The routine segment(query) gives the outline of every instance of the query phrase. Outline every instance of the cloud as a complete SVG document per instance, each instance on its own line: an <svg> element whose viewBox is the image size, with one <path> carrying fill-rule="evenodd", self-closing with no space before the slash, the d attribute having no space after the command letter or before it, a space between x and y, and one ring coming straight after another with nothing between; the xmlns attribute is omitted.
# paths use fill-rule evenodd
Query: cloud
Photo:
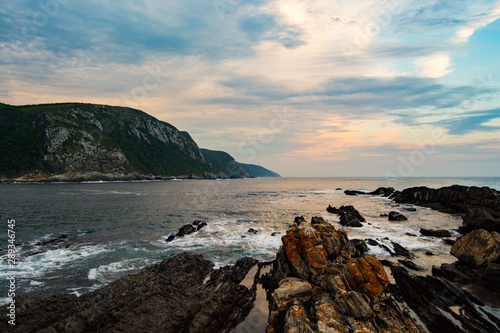
<svg viewBox="0 0 500 333"><path fill-rule="evenodd" d="M440 53L427 57L421 58L415 61L416 66L422 76L432 78L440 78L454 71L454 69L448 69L452 65L450 56L448 54Z"/></svg>
<svg viewBox="0 0 500 333"><path fill-rule="evenodd" d="M463 43L467 42L472 35L478 30L484 27L500 18L500 5L497 1L497 3L491 6L487 11L469 18L464 26L458 30L452 40L455 43Z"/></svg>
<svg viewBox="0 0 500 333"><path fill-rule="evenodd" d="M500 132L500 126L488 124L491 120L500 119L500 108L496 109L470 112L452 117L432 123L433 125L442 126L448 129L450 135L463 135L475 132Z"/></svg>

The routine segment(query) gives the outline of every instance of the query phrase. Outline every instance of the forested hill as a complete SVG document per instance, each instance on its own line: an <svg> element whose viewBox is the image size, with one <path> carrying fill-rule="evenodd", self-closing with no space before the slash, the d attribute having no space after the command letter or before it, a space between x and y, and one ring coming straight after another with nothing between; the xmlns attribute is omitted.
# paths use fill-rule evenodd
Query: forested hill
<svg viewBox="0 0 500 333"><path fill-rule="evenodd" d="M266 169L238 163L227 153L200 149L188 133L182 131L139 110L123 107L74 103L15 106L0 104L0 175L3 179L41 175L47 178L57 175L64 175L68 178L90 174L95 178L101 175L115 179L131 177L170 177L221 178L280 176Z"/></svg>

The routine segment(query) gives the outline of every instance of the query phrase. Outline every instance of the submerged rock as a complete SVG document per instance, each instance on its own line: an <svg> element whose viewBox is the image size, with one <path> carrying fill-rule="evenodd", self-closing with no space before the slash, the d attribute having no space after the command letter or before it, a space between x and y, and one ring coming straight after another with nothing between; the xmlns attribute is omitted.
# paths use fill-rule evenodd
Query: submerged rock
<svg viewBox="0 0 500 333"><path fill-rule="evenodd" d="M384 197L388 197L392 195L395 191L396 190L392 187L380 187L374 191L373 191L366 194L373 195L383 195Z"/></svg>

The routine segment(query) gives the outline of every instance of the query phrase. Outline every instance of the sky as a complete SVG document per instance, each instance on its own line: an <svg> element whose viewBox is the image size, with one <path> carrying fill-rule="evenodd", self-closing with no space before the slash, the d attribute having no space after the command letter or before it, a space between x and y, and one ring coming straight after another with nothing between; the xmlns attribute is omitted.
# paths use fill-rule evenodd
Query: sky
<svg viewBox="0 0 500 333"><path fill-rule="evenodd" d="M16 105L63 102L83 102L134 107L190 133L200 147L228 151L238 162L260 164L284 176L327 177L500 176L500 1L426 0L416 1L344 0L248 0L121 1L18 0L0 3L0 102Z"/></svg>

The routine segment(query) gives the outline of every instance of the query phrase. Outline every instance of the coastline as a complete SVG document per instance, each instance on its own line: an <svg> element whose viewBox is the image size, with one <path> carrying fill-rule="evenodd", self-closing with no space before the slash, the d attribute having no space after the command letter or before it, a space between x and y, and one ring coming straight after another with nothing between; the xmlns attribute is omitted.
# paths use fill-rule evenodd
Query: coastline
<svg viewBox="0 0 500 333"><path fill-rule="evenodd" d="M430 281L435 281L433 280L422 280L419 278L427 279L429 278L423 277L416 278L417 275L413 275L410 273L408 273L408 270L404 271L401 265L396 264L396 265L384 263L382 264L387 265L385 269L386 271L390 271L395 279L396 279L396 284L388 284L387 287L389 289L385 289L388 293L390 289L391 293L395 292L391 289L394 288L400 288L398 287L401 283L401 285L405 285L404 289L401 294L400 296L402 295L404 296L406 291L406 297L415 298L416 296L411 290L411 285L414 283L418 282L424 283L423 285L425 286L429 286ZM457 266L453 267L445 266L444 268L439 266L440 272L437 267L436 270L433 269L432 275L430 275L432 279L441 279L438 281L444 281L445 285L449 287L446 287L451 290L456 291L453 287L448 286L447 282L448 283L452 283L452 285L454 285L460 280L465 278L463 277L467 277L470 279L477 279L482 277L480 275L472 276L467 276L468 272L461 270L467 268L464 266ZM476 208L481 207L486 207L487 209L488 204L491 203L491 198L489 198L487 194L484 201L480 197L478 201L477 195L474 194L475 198L474 200L478 203L474 206L469 207L473 210L471 211L476 211ZM362 252L361 255L357 254L354 254L353 249L348 246L350 245L345 244L340 248L344 248L345 251L350 253L349 256L358 262L356 258L362 258L366 255L368 255L369 257L370 252L363 254ZM311 263L310 258L321 258L323 256L319 255L319 257L318 257L318 253L316 253L313 251L310 257L302 257L304 258L300 259L308 265L312 264ZM302 228L309 228L309 226L313 226L318 223L313 223L306 222L302 221L298 224L296 220L297 227L296 225L297 228L301 226L302 224ZM417 190L413 189L412 191L406 192L406 194L411 193L410 198L414 198L419 197L418 193L422 193L422 189ZM290 277L298 278L303 280L303 281L307 280L311 285L311 282L314 286L314 281L309 281L307 277L305 276L297 276L297 274L293 273L292 273ZM437 292L435 290L431 290L429 289L428 291L431 298L430 299L432 302L435 297L439 296L439 292L438 295L433 295ZM44 297L43 298L39 300L35 301L29 296L28 295L26 299L30 299L30 301L28 302L41 302L43 303L42 299L47 300L53 296L48 296L48 298ZM453 202L440 195L434 195L434 199L442 199L446 202ZM128 283L127 281L130 281L131 277L129 276L116 281L117 284L120 284L119 280L120 281ZM262 281L260 282L256 281L258 282L253 284L255 285L248 285L247 289L250 290L257 286L260 283L266 283ZM283 255L278 252L277 257L277 261L275 261L274 265L280 260L283 262ZM290 257L294 258L294 254L292 253L284 262L287 262L287 265L291 265L289 264L294 260L290 260ZM290 311L292 312L298 309L293 310L289 310L291 309L294 305L293 301L290 305L290 307L286 309L287 314ZM273 290L277 289L275 281L274 289L268 285L268 293L270 292L272 294L269 290ZM466 188L467 192L475 191L477 189L482 189L480 188L473 188L471 191L471 188ZM300 239L300 241L302 245L300 246L305 246L307 242L308 241L304 241L304 239ZM471 297L467 296L468 301L466 302L473 302L475 297ZM427 194L423 196L423 197L432 199L433 195L429 195ZM494 208L498 207L498 201L492 205L489 205ZM157 265L152 266L148 267L144 270L155 270L151 267L156 267ZM307 325L314 327L314 325L318 325L319 324L312 322L314 323L310 323ZM286 324L283 324L280 320L280 324L274 324L280 327ZM309 296L313 297L316 297L317 293L313 293ZM493 258L492 263L494 264L497 259ZM439 208L438 206L434 205L433 209ZM467 202L467 200L462 200L463 204ZM319 260L319 263L321 267L321 262L325 260ZM299 301L302 302L306 302L304 303L310 302L309 300L307 301L300 301L300 298ZM23 304L24 300L20 300L20 304ZM328 300L327 304L332 304L332 302ZM468 214L462 213L465 218ZM318 268L314 266L317 264L313 264L313 268ZM80 297L89 297L91 296L86 296L84 295ZM458 205L461 206L469 206L471 205ZM321 233L318 237L323 237ZM298 252L295 253L295 258L297 258L296 256ZM102 292L103 291L99 290L98 294ZM67 301L71 303L72 301L65 300L65 302ZM262 277L259 277L259 280L262 280ZM229 269L237 269L233 267ZM454 297L458 297L457 293ZM465 187L460 187L461 190ZM306 304L305 307L310 306ZM375 332L378 330L371 330ZM364 195L368 194L369 193L364 193ZM377 190L373 192L377 192L379 190ZM417 202L413 202L414 205ZM310 222L314 222L314 219ZM480 218L476 218L477 221ZM496 231L492 231L493 234ZM166 259L168 261L172 259ZM244 274L246 274L250 271L248 271ZM231 278L227 277L225 278L229 279ZM405 284L405 283L409 281L409 283ZM371 305L372 303L373 299L370 303ZM487 329L486 332L490 332ZM402 258L406 261L407 259ZM277 316L280 317L279 313ZM334 292L330 290L329 292ZM299 307L298 311L299 309L300 311L300 305ZM455 275L450 275L450 274L454 274ZM454 305L449 305L452 306L456 306ZM451 213L453 212L449 212L447 213ZM285 248L287 247L285 244ZM477 271L477 267L475 270ZM229 295L225 296L229 297ZM39 307L38 310L40 310L41 311ZM319 223L320 224L320 225L323 223ZM324 301L323 297L322 300ZM345 322L345 319L341 319L344 320ZM474 243L477 244L477 242ZM238 265L235 266L238 267ZM128 289L128 287L125 288ZM314 289L314 287L311 288ZM171 297L171 295L168 296ZM321 304L324 305L324 303ZM272 307L272 305L269 306ZM345 313L342 314L345 315ZM358 320L358 319L360 318L355 319ZM491 268L490 271L491 273ZM315 300L318 301L320 300ZM22 312L21 315L22 317ZM276 331L277 332L280 330Z"/></svg>

